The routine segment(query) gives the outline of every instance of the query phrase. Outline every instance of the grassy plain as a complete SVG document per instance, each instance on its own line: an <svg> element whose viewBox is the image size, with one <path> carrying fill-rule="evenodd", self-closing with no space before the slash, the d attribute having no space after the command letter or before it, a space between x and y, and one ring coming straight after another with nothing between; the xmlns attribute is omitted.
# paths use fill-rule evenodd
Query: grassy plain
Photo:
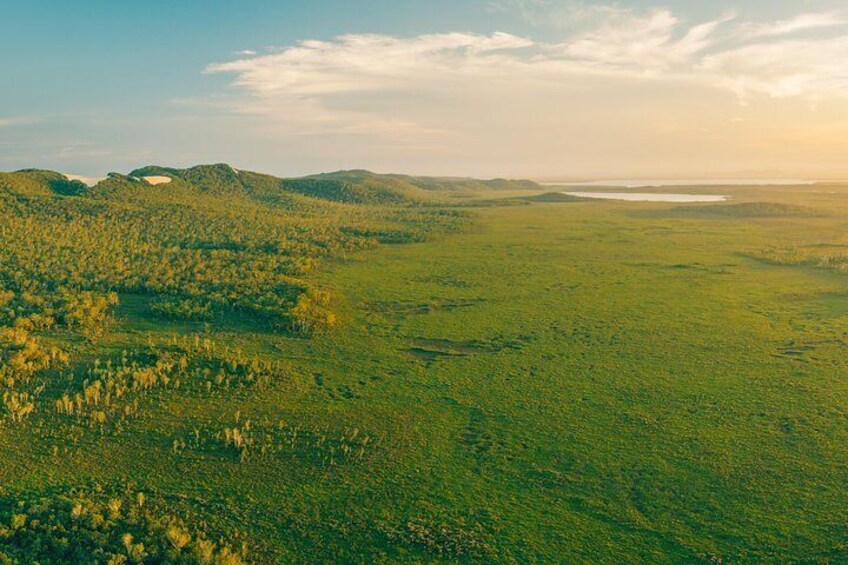
<svg viewBox="0 0 848 565"><path fill-rule="evenodd" d="M165 322L151 315L147 295L122 295L113 326L99 342L75 344L79 355L119 354L129 344L168 343L174 335L202 336L256 358L284 364L283 376L261 387L208 396L180 388L152 396L119 435L87 431L55 452L58 440L37 426L5 426L0 434L0 494L7 498L83 485L127 483L167 501L172 511L247 541L252 562L759 563L848 563L848 380L848 279L840 272L802 263L783 264L763 250L835 248L848 243L844 186L703 190L734 194L736 202L756 201L807 207L797 213L762 213L762 207L703 215L671 204L586 201L476 208L470 230L428 242L382 247L334 260L311 281L338 296L339 329L309 338L279 334L246 315L205 322ZM193 439L198 430L217 430L250 421L255 434L283 434L287 448L240 459L232 450Z"/></svg>

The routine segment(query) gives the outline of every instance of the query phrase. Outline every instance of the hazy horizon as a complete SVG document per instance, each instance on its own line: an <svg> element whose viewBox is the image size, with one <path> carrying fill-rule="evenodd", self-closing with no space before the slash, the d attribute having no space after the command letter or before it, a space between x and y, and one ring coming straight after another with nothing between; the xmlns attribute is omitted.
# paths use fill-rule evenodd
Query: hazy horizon
<svg viewBox="0 0 848 565"><path fill-rule="evenodd" d="M733 185L780 185L830 183L847 180L838 176L828 177L807 177L803 175L787 175L776 172L703 175L691 174L651 175L617 175L572 176L564 175L540 176L528 175L522 176L474 175L434 175L405 171L376 171L364 169L343 169L337 170L314 171L297 175L257 170L251 172L269 174L283 178L293 178L335 172L361 170L380 175L403 175L415 177L468 178L488 179L505 178L512 180L531 180L543 186L577 186L588 185L600 187L626 187L630 188L656 186L697 186L706 184ZM227 164L237 171L249 169L228 163L196 163L183 166L172 166L155 163L140 164L128 170L110 170L106 173L92 176L32 165L17 170L50 170L62 174L71 180L78 180L90 185L106 179L111 173L128 174L136 169L147 166L158 166L177 169L189 168L197 166L213 166L217 164Z"/></svg>
<svg viewBox="0 0 848 565"><path fill-rule="evenodd" d="M0 39L7 79L0 93L0 171L36 167L92 177L152 164L178 167L217 162L288 177L347 168L425 175L551 179L759 177L829 179L848 178L848 56L848 16L843 3L830 0L699 3L688 0L597 3L563 0L469 0L403 4L383 0L352 6L339 0L324 0L305 6L289 1L248 0L235 7L219 0L202 4L157 1L137 5L86 0L70 5L52 0L36 0L7 7L7 19L16 23Z"/></svg>

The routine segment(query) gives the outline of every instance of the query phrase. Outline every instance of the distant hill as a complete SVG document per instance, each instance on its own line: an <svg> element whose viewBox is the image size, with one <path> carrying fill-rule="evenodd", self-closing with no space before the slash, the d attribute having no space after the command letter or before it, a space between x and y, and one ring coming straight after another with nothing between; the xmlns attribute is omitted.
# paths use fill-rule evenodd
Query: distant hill
<svg viewBox="0 0 848 565"><path fill-rule="evenodd" d="M541 186L532 181L499 179L485 180L456 177L439 177L417 176L394 174L379 174L363 170L353 170L322 174L304 178L323 180L332 180L349 183L355 185L375 185L385 187L392 187L396 190L410 190L417 189L430 192L483 191L500 190L540 190Z"/></svg>
<svg viewBox="0 0 848 565"><path fill-rule="evenodd" d="M284 180L270 175L238 170L226 164L198 165L187 169L180 169L157 166L149 166L134 170L124 180L134 184L133 189L147 194L158 193L164 198L179 199L182 192L194 196L238 197L276 206L290 207L299 203L302 199L284 186ZM144 179L166 177L172 179L169 183L152 184ZM104 188L98 185L98 189Z"/></svg>
<svg viewBox="0 0 848 565"><path fill-rule="evenodd" d="M427 201L442 197L450 193L463 193L498 190L534 190L538 188L537 184L531 181L512 181L503 179L483 180L460 178L421 177L393 174L379 174L363 170L353 170L321 174L285 180L284 185L287 189L311 196L350 203L390 203Z"/></svg>
<svg viewBox="0 0 848 565"><path fill-rule="evenodd" d="M173 202L190 200L195 203L198 197L210 196L243 198L266 204L288 207L303 205L316 200L352 204L389 204L402 205L432 203L451 197L490 191L541 190L540 186L532 181L499 179L487 180L446 177L423 177L393 174L379 174L363 170L340 171L296 178L282 178L255 172L239 170L227 164L210 164L182 169L152 165L136 169L127 175L113 173L92 187L53 171L27 170L10 173L0 173L0 189L23 195L77 195L88 194L96 198L155 199Z"/></svg>
<svg viewBox="0 0 848 565"><path fill-rule="evenodd" d="M181 181L204 193L241 193L262 201L276 201L285 193L339 202L357 204L396 204L432 201L447 193L504 190L538 190L540 185L528 180L515 181L503 179L486 180L440 177L420 177L391 174L379 174L363 170L341 171L294 178L283 178L247 171L242 171L225 164L195 166L186 170L156 166L148 166L131 172L130 176L140 180L144 177L165 176Z"/></svg>
<svg viewBox="0 0 848 565"><path fill-rule="evenodd" d="M83 182L72 180L57 172L34 169L27 169L10 173L0 173L0 191L6 191L17 194L30 196L39 195L64 195L68 196L85 194L89 189Z"/></svg>
<svg viewBox="0 0 848 565"><path fill-rule="evenodd" d="M226 164L214 164L210 165L200 165L185 169L181 169L156 166L147 166L130 172L129 176L139 180L148 177L168 177L181 180L193 186L202 192L211 193L230 193L243 191L245 188L238 171Z"/></svg>
<svg viewBox="0 0 848 565"><path fill-rule="evenodd" d="M390 175L379 175L365 171L342 171L297 178L285 179L282 183L286 190L313 197L342 202L359 204L374 203L399 203L432 200L433 196L413 184Z"/></svg>
<svg viewBox="0 0 848 565"><path fill-rule="evenodd" d="M281 178L255 172L238 170L226 164L196 166L186 169L150 166L132 171L129 178L147 185L143 179L153 177L170 177L174 182L156 185L155 191L176 192L182 190L189 190L196 193L223 196L239 195L262 202L274 204L291 203L292 198L305 197L316 199L354 204L400 204L431 199L423 191L398 181L368 174L352 175L337 173L299 178Z"/></svg>

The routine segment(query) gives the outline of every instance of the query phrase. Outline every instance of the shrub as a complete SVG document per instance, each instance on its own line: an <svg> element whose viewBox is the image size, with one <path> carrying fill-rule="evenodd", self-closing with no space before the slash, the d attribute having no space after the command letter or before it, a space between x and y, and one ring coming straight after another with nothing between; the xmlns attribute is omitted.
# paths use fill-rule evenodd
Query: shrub
<svg viewBox="0 0 848 565"><path fill-rule="evenodd" d="M291 313L292 327L295 331L307 334L325 334L334 328L338 322L337 316L330 308L331 296L328 292L314 289L310 289L298 297L296 304Z"/></svg>
<svg viewBox="0 0 848 565"><path fill-rule="evenodd" d="M212 303L198 298L190 297L186 298L166 298L160 299L153 303L151 307L152 312L158 316L163 318L175 320L200 321L207 321L213 319Z"/></svg>
<svg viewBox="0 0 848 565"><path fill-rule="evenodd" d="M111 565L132 563L202 565L245 565L244 555L233 551L226 543L210 541L205 532L192 528L178 517L164 510L162 503L145 505L136 504L138 494L128 490L115 497L98 490L22 500L0 500L0 564L45 563L77 563Z"/></svg>

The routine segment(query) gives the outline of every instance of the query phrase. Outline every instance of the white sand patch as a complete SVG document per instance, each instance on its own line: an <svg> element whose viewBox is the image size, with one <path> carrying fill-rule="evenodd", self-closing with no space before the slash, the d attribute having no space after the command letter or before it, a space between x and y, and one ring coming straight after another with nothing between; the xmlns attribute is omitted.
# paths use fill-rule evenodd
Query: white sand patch
<svg viewBox="0 0 848 565"><path fill-rule="evenodd" d="M62 175L67 179L71 181L79 181L85 184L90 187L94 186L101 181L106 179L106 177L90 177L81 175L67 174Z"/></svg>
<svg viewBox="0 0 848 565"><path fill-rule="evenodd" d="M149 184L152 185L166 184L172 181L171 177L163 176L145 176L141 178Z"/></svg>

